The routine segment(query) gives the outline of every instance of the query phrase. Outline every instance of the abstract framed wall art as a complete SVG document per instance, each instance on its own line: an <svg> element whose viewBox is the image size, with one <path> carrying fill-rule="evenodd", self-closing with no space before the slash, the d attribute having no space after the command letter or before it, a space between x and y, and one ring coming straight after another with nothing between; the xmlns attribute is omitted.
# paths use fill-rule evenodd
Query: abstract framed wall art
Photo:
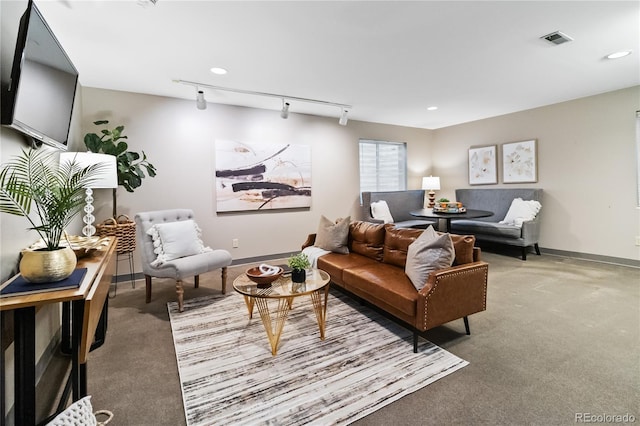
<svg viewBox="0 0 640 426"><path fill-rule="evenodd" d="M496 145L489 145L491 146L474 147L470 148L468 161L469 169L469 182L471 185L490 184L497 184L497 163L496 159L497 147Z"/></svg>
<svg viewBox="0 0 640 426"><path fill-rule="evenodd" d="M526 183L537 182L537 159L536 140L522 141L502 144L503 170L503 183Z"/></svg>
<svg viewBox="0 0 640 426"><path fill-rule="evenodd" d="M217 212L252 211L298 208L309 208L311 204L311 147L307 145L263 143L246 143L224 140L216 140L215 145L216 208Z"/></svg>

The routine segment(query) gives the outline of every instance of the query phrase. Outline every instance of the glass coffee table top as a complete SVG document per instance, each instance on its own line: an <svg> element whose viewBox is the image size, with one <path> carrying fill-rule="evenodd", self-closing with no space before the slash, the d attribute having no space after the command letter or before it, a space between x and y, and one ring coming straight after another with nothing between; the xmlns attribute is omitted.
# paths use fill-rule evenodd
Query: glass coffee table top
<svg viewBox="0 0 640 426"><path fill-rule="evenodd" d="M328 273L322 270L316 269L307 270L305 283L293 283L290 276L283 276L274 281L268 288L259 288L257 284L249 279L246 274L242 274L234 280L233 285L234 289L239 293L246 296L264 298L278 298L295 297L311 293L319 290L325 287L329 282L330 277Z"/></svg>

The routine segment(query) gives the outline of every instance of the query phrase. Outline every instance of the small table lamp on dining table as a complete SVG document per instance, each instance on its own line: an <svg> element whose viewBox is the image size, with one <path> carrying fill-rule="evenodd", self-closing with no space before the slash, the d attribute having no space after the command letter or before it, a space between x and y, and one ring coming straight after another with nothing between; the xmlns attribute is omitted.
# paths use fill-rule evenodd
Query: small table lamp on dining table
<svg viewBox="0 0 640 426"><path fill-rule="evenodd" d="M422 189L428 190L428 196L429 202L427 207L432 209L435 205L435 190L440 190L440 181L439 177L428 176L430 177L422 177Z"/></svg>

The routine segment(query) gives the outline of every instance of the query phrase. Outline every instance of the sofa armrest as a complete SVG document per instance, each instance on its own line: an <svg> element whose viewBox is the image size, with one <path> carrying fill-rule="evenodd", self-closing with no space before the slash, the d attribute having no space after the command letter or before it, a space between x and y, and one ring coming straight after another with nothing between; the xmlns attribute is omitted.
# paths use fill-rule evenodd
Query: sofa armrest
<svg viewBox="0 0 640 426"><path fill-rule="evenodd" d="M534 220L528 221L523 222L521 233L521 237L523 238L525 245L530 245L538 243L539 239L540 229L540 222L537 216Z"/></svg>
<svg viewBox="0 0 640 426"><path fill-rule="evenodd" d="M424 331L451 321L485 310L488 278L488 262L478 261L436 271L431 273L424 288L420 290L417 305L417 311L415 327L419 330Z"/></svg>
<svg viewBox="0 0 640 426"><path fill-rule="evenodd" d="M302 249L309 247L314 245L316 237L316 235L314 232L313 234L309 234L306 240L303 244L301 248Z"/></svg>

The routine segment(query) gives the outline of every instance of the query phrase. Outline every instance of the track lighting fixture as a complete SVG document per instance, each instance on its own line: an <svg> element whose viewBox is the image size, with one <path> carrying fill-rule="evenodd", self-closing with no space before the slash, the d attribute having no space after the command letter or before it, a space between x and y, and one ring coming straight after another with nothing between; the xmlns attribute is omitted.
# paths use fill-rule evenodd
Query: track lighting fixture
<svg viewBox="0 0 640 426"><path fill-rule="evenodd" d="M280 116L282 117L280 118L287 119L288 117L290 104L289 103L284 101L284 98L283 100L283 104Z"/></svg>
<svg viewBox="0 0 640 426"><path fill-rule="evenodd" d="M339 120L339 124L343 126L346 126L348 121L347 114L348 116L348 110L344 109L343 108L341 116Z"/></svg>
<svg viewBox="0 0 640 426"><path fill-rule="evenodd" d="M285 98L289 101L311 103L340 108L342 112L339 121L339 125L346 125L348 120L347 117L348 111L353 106L349 105L337 103L313 99L289 96L280 94L260 92L216 86L190 81L175 79L173 82L192 86L197 88L197 103L198 109L206 109L206 102L204 99L204 93L198 88L202 87L214 90L230 92L251 95L278 98L282 99L283 104L280 116L285 119L288 117L290 102L285 102Z"/></svg>
<svg viewBox="0 0 640 426"><path fill-rule="evenodd" d="M204 93L202 90L198 90L197 93L196 101L196 105L199 110L205 110L207 107L206 101L204 97Z"/></svg>

